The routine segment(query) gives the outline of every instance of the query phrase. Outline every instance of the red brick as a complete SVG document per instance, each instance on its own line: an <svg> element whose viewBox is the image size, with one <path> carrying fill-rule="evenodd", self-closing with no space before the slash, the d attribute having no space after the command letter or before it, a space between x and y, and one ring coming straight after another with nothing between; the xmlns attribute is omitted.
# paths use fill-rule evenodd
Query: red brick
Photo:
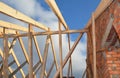
<svg viewBox="0 0 120 78"><path fill-rule="evenodd" d="M120 74L120 71L109 71L110 74Z"/></svg>
<svg viewBox="0 0 120 78"><path fill-rule="evenodd" d="M107 64L112 63L114 62L110 60L111 61L107 61Z"/></svg>
<svg viewBox="0 0 120 78"><path fill-rule="evenodd" d="M120 61L114 61L115 64L120 64Z"/></svg>
<svg viewBox="0 0 120 78"><path fill-rule="evenodd" d="M106 52L107 55L116 55L118 53L116 52L112 52L114 51L110 52Z"/></svg>
<svg viewBox="0 0 120 78"><path fill-rule="evenodd" d="M106 57L112 57L112 55L108 55L107 53Z"/></svg>
<svg viewBox="0 0 120 78"><path fill-rule="evenodd" d="M116 57L120 58L120 54L115 54L117 55L112 55L112 57Z"/></svg>

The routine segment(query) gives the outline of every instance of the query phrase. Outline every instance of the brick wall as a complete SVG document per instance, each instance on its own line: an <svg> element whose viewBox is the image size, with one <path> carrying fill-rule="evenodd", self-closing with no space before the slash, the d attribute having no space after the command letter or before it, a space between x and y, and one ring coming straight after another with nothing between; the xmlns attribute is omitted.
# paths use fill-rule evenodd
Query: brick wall
<svg viewBox="0 0 120 78"><path fill-rule="evenodd" d="M116 51L112 50L114 51L109 51L98 53L97 54L97 59L98 57L97 62L97 68L98 78L120 78L120 52Z"/></svg>
<svg viewBox="0 0 120 78"><path fill-rule="evenodd" d="M96 31L95 30L96 34L96 45L97 51L98 51L103 48L107 48L113 46L115 46L115 43L118 42L116 41L120 39L120 0L114 0L112 4L110 4L110 6L102 13L101 14L95 21ZM118 67L119 67L120 63L117 61L115 61L113 60L117 58L117 54L115 54L114 53L117 53L115 52L117 51L110 52L106 51L108 52L97 53L97 67L99 71L98 72L97 71L98 75L97 74L98 78L120 78L120 77L115 77L119 75L115 72L119 72L120 71ZM93 73L92 74L93 70L93 64L92 66L93 62L93 47L91 46L92 44L92 26L89 27L89 32L90 32L87 37L88 37L87 44L88 44L87 49L88 47L87 52L88 52L87 55L87 62L89 67L88 67L90 70L92 75ZM113 25L111 32L109 35L108 40L105 41L108 42L106 41L111 42L111 44L106 47L101 47L101 45L103 37L105 34L106 29L108 25L109 21L112 16L114 18ZM116 64L117 66L117 67L114 71L113 69ZM117 30L117 34L115 34L114 36L111 34L116 33ZM110 39L114 38L112 42ZM113 53L112 55L108 53ZM120 54L119 52L118 54ZM105 56L106 54L106 58ZM118 37L119 35L119 38Z"/></svg>

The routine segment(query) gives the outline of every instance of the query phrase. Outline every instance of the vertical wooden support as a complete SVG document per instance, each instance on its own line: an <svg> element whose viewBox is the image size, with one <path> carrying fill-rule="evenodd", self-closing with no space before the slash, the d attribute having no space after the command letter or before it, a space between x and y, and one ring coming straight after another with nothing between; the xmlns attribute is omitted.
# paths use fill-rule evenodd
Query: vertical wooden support
<svg viewBox="0 0 120 78"><path fill-rule="evenodd" d="M82 32L77 39L68 53L63 62L62 68L63 68L72 54L74 50L79 42L83 34ZM58 78L60 73L60 67L54 76L54 78Z"/></svg>
<svg viewBox="0 0 120 78"><path fill-rule="evenodd" d="M61 29L62 25L60 21L59 22L59 48L60 60L60 78L63 78L63 74L62 65L63 58L62 60L62 38Z"/></svg>
<svg viewBox="0 0 120 78"><path fill-rule="evenodd" d="M70 56L69 64L68 69L68 73L67 77L69 78L70 72L71 70L71 78L72 76L72 57ZM70 34L66 34L68 35L68 46L70 52Z"/></svg>
<svg viewBox="0 0 120 78"><path fill-rule="evenodd" d="M56 66L56 70L58 70L58 65L56 55L55 51L54 46L51 35L50 34L50 39L52 50L54 58L54 61Z"/></svg>
<svg viewBox="0 0 120 78"><path fill-rule="evenodd" d="M50 40L50 38L48 34L47 38L44 51L44 56L42 66L40 74L40 78L44 78L45 70L47 58L49 46Z"/></svg>
<svg viewBox="0 0 120 78"><path fill-rule="evenodd" d="M95 36L96 38L95 31L95 25L94 12L92 15L92 34L93 46L93 78L97 78L97 74L96 65L96 40Z"/></svg>
<svg viewBox="0 0 120 78"><path fill-rule="evenodd" d="M28 42L29 55L29 78L33 78L33 54L32 49L33 51L32 46L32 26L33 25L29 24L29 29Z"/></svg>
<svg viewBox="0 0 120 78"><path fill-rule="evenodd" d="M4 27L3 29L4 39L3 38L4 46L3 59L3 78L8 78L8 54L9 56L8 49L9 49L8 44L8 38L5 32L6 31Z"/></svg>

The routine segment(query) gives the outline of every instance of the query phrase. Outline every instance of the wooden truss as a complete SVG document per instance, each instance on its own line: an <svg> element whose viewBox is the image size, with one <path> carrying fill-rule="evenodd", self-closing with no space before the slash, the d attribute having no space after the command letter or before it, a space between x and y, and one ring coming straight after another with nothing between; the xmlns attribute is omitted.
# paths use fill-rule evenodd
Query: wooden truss
<svg viewBox="0 0 120 78"><path fill-rule="evenodd" d="M72 70L72 58L71 56L75 49L81 38L84 33L87 33L88 38L88 42L94 46L87 45L87 47L91 47L93 51L93 76L92 74L91 78L97 78L96 59L96 50L95 25L95 21L98 16L105 10L112 1L113 0L102 0L96 11L92 14L92 19L90 19L87 25L84 29L80 30L69 30L69 28L66 23L55 1L56 0L46 0L47 3L51 8L57 17L58 17L59 29L58 31L51 31L51 29L44 25L34 20L18 11L12 8L1 2L0 3L0 13L4 14L5 15L21 21L25 23L27 23L28 27L29 28L27 28L23 26L0 20L0 37L3 41L3 49L4 50L0 49L0 55L2 58L2 60L0 62L1 65L0 70L0 78L7 78L11 77L16 78L16 73L19 72L20 72L23 78L36 78L36 73L38 73L40 74L40 78L45 78L43 77L49 78L51 73L52 72L54 67L56 68L54 75L54 78L63 78L63 69L66 64L69 63L67 77L70 78L68 77L72 78L73 75ZM65 59L63 59L62 54L63 56L62 47L62 34L67 34L68 40L68 44L69 50L66 56L65 55ZM18 58L15 53L14 48L15 45L17 41L19 42L20 46L25 58L25 61L22 63L19 62ZM37 37L40 36L47 36L44 48L43 56L38 44L38 41ZM54 46L54 42L52 38L52 35L58 35L59 39L59 57L56 56L56 52ZM49 50L49 47L51 47L53 56L53 58L51 66L49 64L50 69L48 70L46 70L47 59ZM75 42L71 47L70 43L70 34L74 34L75 33L79 33L79 35ZM34 55L33 48L33 42L35 46L34 50L35 48L37 52L37 53L39 60L34 66L33 61L33 53ZM24 42L23 37L26 37L28 40L28 51L26 50ZM88 69L89 65L88 64L84 74L82 78L84 78L86 71L89 75L90 76L91 74L89 68ZM28 65L28 70L27 75L23 69L23 67L26 65ZM8 60L10 56L12 56L14 60L9 63L8 64ZM44 30L41 32L37 32L34 30L35 26L38 29ZM16 69L13 69L11 66L14 64L18 65ZM92 26L92 37L90 34L89 27ZM60 63L58 63L57 58L61 59L60 60ZM65 30L61 30L62 26L66 29ZM89 38L93 39L90 42ZM11 39L12 39L12 41L8 40Z"/></svg>
<svg viewBox="0 0 120 78"><path fill-rule="evenodd" d="M68 75L66 76L72 76L72 60L71 56L74 50L81 38L84 32L87 32L87 29L77 30L69 30L69 29L62 16L62 15L59 10L55 1L46 0L46 1L50 6L58 17L59 21L59 31L52 31L46 26L40 23L39 23L25 15L12 8L1 2L0 3L0 13L16 19L17 20L19 20L28 24L28 28L25 27L20 25L14 24L13 23L0 20L0 38L3 39L3 52L1 48L0 51L0 56L2 57L1 64L0 73L1 71L0 77L7 78L11 77L16 78L16 73L19 72L20 72L23 78L36 78L36 74L39 70L40 72L40 78L45 78L43 77L49 78L50 74L54 67L56 68L56 73L54 73L54 77L56 78L58 77L62 78L63 76L63 69L67 62L69 61ZM68 43L69 51L64 60L62 57L62 34L67 34L68 36ZM18 58L15 53L14 48L14 47L17 41L19 42L20 46L25 58L25 61L21 64L18 59ZM38 42L37 36L42 36L45 35L47 36L44 49L43 56L41 55L41 51L39 47ZM51 46L53 54L53 62L51 66L49 66L50 68L47 72L46 68L46 64L50 45L51 43ZM53 42L52 35L58 35L59 37L59 57L56 57L56 54ZM70 34L73 33L80 33L79 37L78 37L73 46L70 46ZM37 63L38 64L33 65L33 44L34 42L37 53L39 60ZM22 38L25 37L28 39L28 51L26 50L25 45ZM28 72L26 75L23 69L23 67L27 64L28 66ZM8 60L10 56L11 54L14 59L12 62L8 63ZM35 27L44 31L42 32L36 32L34 31L34 27ZM17 68L13 70L13 69L11 66L14 64L18 65L17 66ZM65 28L65 30L61 30L62 26L66 27ZM60 58L60 64L58 63L57 58ZM9 39L14 39L11 41L9 41Z"/></svg>

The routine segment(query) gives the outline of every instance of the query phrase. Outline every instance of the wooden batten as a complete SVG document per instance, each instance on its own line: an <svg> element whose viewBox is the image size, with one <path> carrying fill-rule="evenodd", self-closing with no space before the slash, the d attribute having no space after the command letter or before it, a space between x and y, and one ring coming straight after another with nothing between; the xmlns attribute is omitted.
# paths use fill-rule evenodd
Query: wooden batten
<svg viewBox="0 0 120 78"><path fill-rule="evenodd" d="M47 31L48 29L49 28L44 25L38 22L37 22L29 17L20 12L16 10L1 2L0 3L0 12L7 15L22 21L33 25Z"/></svg>
<svg viewBox="0 0 120 78"><path fill-rule="evenodd" d="M16 34L16 31L14 30L6 29L6 34ZM0 33L2 36L3 32L3 28L0 28Z"/></svg>
<svg viewBox="0 0 120 78"><path fill-rule="evenodd" d="M62 24L63 23L59 22L59 49L60 61L60 78L64 77L63 76L63 70L62 66L63 62L63 57L62 53L63 55L62 50L62 36L61 32Z"/></svg>

